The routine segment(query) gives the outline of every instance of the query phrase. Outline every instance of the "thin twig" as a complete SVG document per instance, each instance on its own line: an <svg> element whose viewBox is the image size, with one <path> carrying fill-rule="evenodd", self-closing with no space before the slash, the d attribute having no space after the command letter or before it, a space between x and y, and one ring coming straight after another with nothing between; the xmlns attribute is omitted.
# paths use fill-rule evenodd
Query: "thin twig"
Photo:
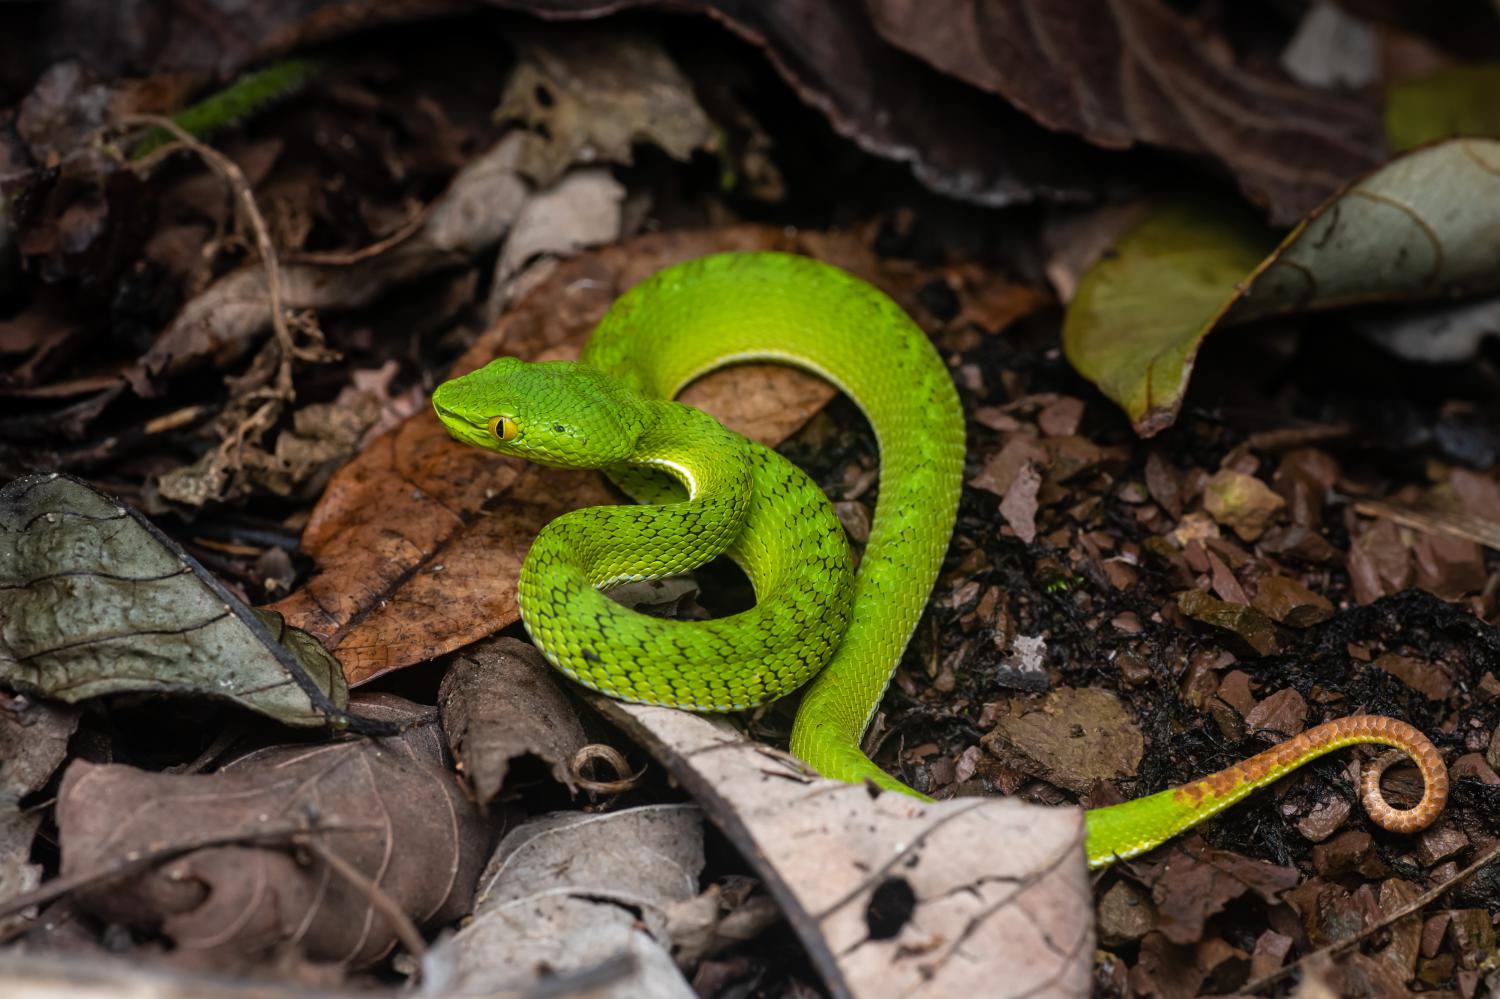
<svg viewBox="0 0 1500 999"><path fill-rule="evenodd" d="M317 351L302 351L296 345L286 319L279 261L266 223L244 174L232 159L194 137L171 119L160 115L136 114L121 118L123 125L150 125L167 131L185 148L192 151L225 180L253 233L257 255L265 271L272 316L273 330L283 353L283 362L278 373L278 390L289 401L292 397L290 363L293 359L316 360L321 356Z"/></svg>
<svg viewBox="0 0 1500 999"><path fill-rule="evenodd" d="M1245 994L1252 994L1287 977L1305 963L1323 957L1331 959L1356 946L1376 933L1409 916L1413 915L1471 877L1500 855L1500 842L1495 842L1474 861L1452 877L1396 910L1378 922L1352 937L1313 952L1278 970L1246 984L1239 991Z"/></svg>
<svg viewBox="0 0 1500 999"><path fill-rule="evenodd" d="M309 264L319 266L349 266L382 254L403 242L420 231L427 221L431 207L424 205L411 214L410 218L389 235L374 242L353 250L335 251L305 251L289 254L287 262L295 264Z"/></svg>
<svg viewBox="0 0 1500 999"><path fill-rule="evenodd" d="M382 888L340 855L326 847L316 835L298 835L294 841L309 850L366 898L368 902L390 922L402 943L410 954L420 962L426 952L426 942L412 920Z"/></svg>

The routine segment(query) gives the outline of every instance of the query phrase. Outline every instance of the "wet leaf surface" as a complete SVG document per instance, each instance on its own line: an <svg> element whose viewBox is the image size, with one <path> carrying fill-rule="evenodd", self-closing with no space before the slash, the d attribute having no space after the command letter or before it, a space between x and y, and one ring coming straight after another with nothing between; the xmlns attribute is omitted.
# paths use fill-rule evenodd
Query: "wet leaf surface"
<svg viewBox="0 0 1500 999"><path fill-rule="evenodd" d="M0 577L0 616L7 624L0 655L0 677L17 689L72 703L104 695L133 692L205 696L228 700L291 725L317 726L338 718L346 693L339 665L315 642L299 637L287 647L278 641L279 623L247 608L196 562L137 513L69 477L48 475L16 479L0 491L0 539L5 555Z"/></svg>
<svg viewBox="0 0 1500 999"><path fill-rule="evenodd" d="M1270 255L1270 238L1239 212L1203 202L1178 202L1159 208L1120 239L1115 256L1096 265L1082 278L1066 319L1062 340L1071 363L1122 408L1142 434L1156 433L1175 421L1201 339L1220 326L1301 310L1492 290L1500 279L1500 249L1485 233L1497 223L1500 200L1500 141L1460 139L1417 150L1380 168L1309 216Z"/></svg>
<svg viewBox="0 0 1500 999"><path fill-rule="evenodd" d="M185 852L146 872L85 892L79 900L100 917L142 928L159 927L182 949L222 966L250 967L288 946L307 960L369 964L395 945L395 931L366 894L322 860L302 861L288 846L295 833L307 836L351 865L420 925L440 925L466 913L489 836L445 761L435 710L378 694L361 708L409 727L399 738L274 747L248 754L209 776L151 773L124 766L74 761L65 776L57 808L64 874L105 868L130 855L182 848Z"/></svg>

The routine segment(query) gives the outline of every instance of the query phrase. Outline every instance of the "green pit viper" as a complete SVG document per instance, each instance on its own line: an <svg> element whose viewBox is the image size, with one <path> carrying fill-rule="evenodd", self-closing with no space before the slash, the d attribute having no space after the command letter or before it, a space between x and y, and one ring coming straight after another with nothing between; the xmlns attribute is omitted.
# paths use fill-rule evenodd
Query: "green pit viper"
<svg viewBox="0 0 1500 999"><path fill-rule="evenodd" d="M588 688L625 700L715 713L751 708L810 683L795 717L789 749L822 775L920 796L866 758L860 743L930 595L954 527L963 475L965 424L956 388L939 354L919 327L885 294L837 268L800 256L758 252L713 255L663 269L619 297L595 329L578 362L502 359L439 386L432 397L436 413L453 438L484 449L548 465L602 470L638 504L590 508L560 516L541 530L524 562L517 589L522 618L535 643L553 665ZM830 380L860 407L874 428L881 464L879 498L863 557L856 572L845 533L822 491L787 459L728 430L698 409L671 401L684 386L712 369L748 361L778 361ZM1329 721L1207 779L1087 813L1087 860L1095 867L1145 852L1322 754L1357 742L1393 746L1416 761L1425 779L1424 797L1415 809L1395 810L1380 795L1380 773L1401 754L1388 754L1365 770L1361 794L1374 821L1395 831L1415 831L1435 820L1447 797L1447 772L1433 744L1411 726L1390 718L1355 716ZM663 620L627 609L604 594L614 585L689 571L725 554L741 566L756 592L754 608L708 622Z"/></svg>

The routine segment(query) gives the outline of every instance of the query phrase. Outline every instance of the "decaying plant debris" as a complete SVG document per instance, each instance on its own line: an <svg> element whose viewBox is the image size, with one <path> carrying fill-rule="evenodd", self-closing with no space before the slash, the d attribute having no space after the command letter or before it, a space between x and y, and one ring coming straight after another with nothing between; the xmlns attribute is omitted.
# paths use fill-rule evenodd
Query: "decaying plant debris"
<svg viewBox="0 0 1500 999"><path fill-rule="evenodd" d="M50 994L300 994L681 995L1490 995L1500 984L1500 428L1500 122L1493 115L1500 14L1484 0L1445 3L1442 18L1368 1L1232 10L1210 3L973 1L955 3L677 0L145 5L65 0L0 10L0 459L0 979ZM570 358L617 294L667 263L722 250L783 250L833 262L890 293L933 339L952 370L970 427L960 521L932 601L866 740L871 755L934 804L821 780L784 752L793 703L715 720L584 696L542 662L519 625L514 579L534 534L559 512L620 499L594 474L522 467L450 441L427 405L434 384L500 356ZM1357 712L1397 715L1433 737L1454 785L1444 817L1413 837L1378 830L1356 802L1357 751L1328 756L1161 850L1087 877L1080 813L1207 774L1329 718ZM856 407L807 374L759 365L711 375L684 397L810 470L860 549L880 491L876 447ZM732 612L752 599L736 571L720 566L620 595L651 613L696 617ZM1414 769L1394 767L1383 785L1398 805L1421 796Z"/></svg>

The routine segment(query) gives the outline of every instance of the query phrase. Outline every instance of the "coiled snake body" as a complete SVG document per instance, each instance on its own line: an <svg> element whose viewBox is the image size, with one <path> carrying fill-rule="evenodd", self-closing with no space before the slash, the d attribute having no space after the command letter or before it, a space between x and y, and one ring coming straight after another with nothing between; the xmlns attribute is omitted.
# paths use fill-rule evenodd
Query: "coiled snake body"
<svg viewBox="0 0 1500 999"><path fill-rule="evenodd" d="M623 294L598 325L578 362L529 363L508 357L438 387L432 401L450 434L468 444L550 465L602 469L640 504L577 510L556 519L539 534L522 568L518 599L528 632L551 663L586 686L624 700L724 712L759 705L811 681L795 719L790 750L825 776L917 794L867 759L859 743L924 608L950 539L962 483L965 430L958 396L943 361L919 327L887 296L845 272L810 259L772 252L713 255L667 268ZM874 428L881 459L879 499L862 561L855 573L844 531L818 486L780 455L727 430L706 414L670 400L691 380L720 366L762 359L792 364L827 378L858 404ZM1442 808L1447 776L1431 743L1404 723L1359 716L1328 723L1202 782L1088 813L1088 854L1095 866L1145 851L1317 755L1354 742L1378 742L1402 749L1421 764L1428 785L1421 806L1399 813L1364 783L1384 812L1428 824ZM745 612L706 622L661 620L626 609L601 592L621 583L687 572L725 553L743 568L755 589L756 605Z"/></svg>

